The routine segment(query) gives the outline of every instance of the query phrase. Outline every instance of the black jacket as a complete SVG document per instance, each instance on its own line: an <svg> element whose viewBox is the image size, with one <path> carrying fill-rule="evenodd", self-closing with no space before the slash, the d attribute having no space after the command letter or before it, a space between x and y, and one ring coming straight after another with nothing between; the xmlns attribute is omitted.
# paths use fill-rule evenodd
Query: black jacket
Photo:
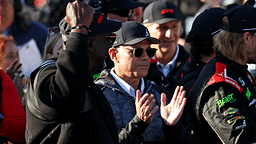
<svg viewBox="0 0 256 144"><path fill-rule="evenodd" d="M181 120L181 122L187 130L191 132L194 128L193 127L193 123L191 122L190 109L191 111L190 107L189 102L192 97L191 92L193 86L199 75L201 71L205 65L205 63L201 62L197 62L193 54L192 55L191 53L189 58L176 74L173 78L173 83L174 83L171 89L174 91L176 86L183 86L186 91L186 95L187 103L185 106L183 113L180 120Z"/></svg>
<svg viewBox="0 0 256 144"><path fill-rule="evenodd" d="M191 99L192 119L195 126L195 131L198 135L202 141L202 143L239 143L252 143L256 141L256 117L255 113L256 109L256 93L254 88L255 82L252 77L247 70L247 67L230 60L226 57L222 55L218 52L216 52L216 56L209 62L205 66L197 80L194 85L192 91L193 99Z"/></svg>
<svg viewBox="0 0 256 144"><path fill-rule="evenodd" d="M116 125L112 110L107 100L99 88L93 82L88 68L89 64L89 60L87 54L88 36L80 33L71 33L66 46L66 50L62 50L58 58L47 61L43 64L31 74L28 90L28 94L26 98L27 128L26 126L26 141L28 144L33 143L37 144L42 143L74 144L89 143L102 144L100 143L114 144L118 143L118 134Z"/></svg>
<svg viewBox="0 0 256 144"><path fill-rule="evenodd" d="M159 71L157 66L156 63L151 63L148 73L149 74L145 77L149 80L153 81L158 85L165 87L167 89L172 93L175 92L171 89L173 85L172 77L178 72L181 67L185 62L188 58L189 57L189 53L180 45L179 46L179 53L177 58L175 67L173 69L169 74L169 77L167 78L166 79L160 71Z"/></svg>

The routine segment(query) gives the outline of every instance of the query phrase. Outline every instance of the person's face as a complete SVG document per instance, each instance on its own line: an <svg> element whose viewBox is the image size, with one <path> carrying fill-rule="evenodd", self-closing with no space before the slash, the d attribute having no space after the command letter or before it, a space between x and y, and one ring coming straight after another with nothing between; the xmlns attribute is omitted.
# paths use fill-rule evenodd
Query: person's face
<svg viewBox="0 0 256 144"><path fill-rule="evenodd" d="M19 54L18 50L17 45L11 42L7 42L5 45L5 47L3 51L1 49L0 51L1 55L0 53L0 66L4 71L8 70L6 69L11 66L11 64L15 61L13 60L19 59Z"/></svg>
<svg viewBox="0 0 256 144"><path fill-rule="evenodd" d="M250 39L250 44L248 48L246 53L247 59L247 63L252 63L256 64L256 36L254 35L250 35L251 39L250 37L251 41Z"/></svg>
<svg viewBox="0 0 256 144"><path fill-rule="evenodd" d="M12 23L14 19L14 8L12 2L12 0L0 0L0 33L2 33L7 30Z"/></svg>
<svg viewBox="0 0 256 144"><path fill-rule="evenodd" d="M152 44L151 47L153 48L157 48L156 57L158 54L159 53L173 53L175 52L177 47L178 41L180 34L180 26L179 21L172 21L163 24L159 24L153 23L147 27L152 38L153 37L158 39L161 41L160 44Z"/></svg>
<svg viewBox="0 0 256 144"><path fill-rule="evenodd" d="M128 16L123 16L113 13L108 13L107 17L108 19L121 21L123 24L123 22L132 21L136 21L136 16L134 15L132 10L127 10L126 13L127 11L126 15ZM121 14L123 11L120 11Z"/></svg>
<svg viewBox="0 0 256 144"><path fill-rule="evenodd" d="M140 7L133 9L132 17L133 15L135 18L134 22L135 21L139 23L143 22L142 21L143 15L143 11L142 7Z"/></svg>
<svg viewBox="0 0 256 144"><path fill-rule="evenodd" d="M132 46L125 46L118 48L117 47L116 60L114 61L115 65L115 69L118 76L124 79L127 78L132 78L139 79L146 76L148 74L148 70L150 65L150 59L145 50L150 47L150 42L147 40L143 40L143 41ZM130 48L141 48L144 50L142 55L139 57L135 57L133 54L133 50L129 49Z"/></svg>
<svg viewBox="0 0 256 144"><path fill-rule="evenodd" d="M107 17L108 19L121 21L122 23L128 21L128 17L119 16L119 15L112 13L108 13Z"/></svg>
<svg viewBox="0 0 256 144"><path fill-rule="evenodd" d="M92 69L93 70L98 70L102 68L103 68L105 59L109 48L111 47L111 39L109 35L103 34L98 34L98 35L93 37L91 41L91 47L93 48L89 48L89 50L88 57L94 61L94 65Z"/></svg>

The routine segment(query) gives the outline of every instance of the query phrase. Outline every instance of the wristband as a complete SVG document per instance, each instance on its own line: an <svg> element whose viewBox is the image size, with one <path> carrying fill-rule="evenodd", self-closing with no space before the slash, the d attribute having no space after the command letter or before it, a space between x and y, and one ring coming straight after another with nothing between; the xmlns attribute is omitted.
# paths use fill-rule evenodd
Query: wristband
<svg viewBox="0 0 256 144"><path fill-rule="evenodd" d="M82 27L86 28L88 32L90 31L88 27L84 25L78 25L70 28L72 29L70 30L75 29L81 29Z"/></svg>

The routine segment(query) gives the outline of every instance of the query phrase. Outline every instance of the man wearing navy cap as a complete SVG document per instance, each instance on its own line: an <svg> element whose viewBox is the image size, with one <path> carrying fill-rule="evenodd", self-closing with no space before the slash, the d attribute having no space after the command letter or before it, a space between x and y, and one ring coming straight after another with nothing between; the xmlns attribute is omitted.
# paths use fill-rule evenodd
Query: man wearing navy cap
<svg viewBox="0 0 256 144"><path fill-rule="evenodd" d="M178 43L179 38L182 33L181 20L181 15L179 11L177 6L171 2L167 1L155 1L150 4L145 8L143 16L143 24L147 27L149 31L151 36L156 38L162 41L158 44L153 44L152 47L158 49L156 53L155 57L153 57L147 78L155 82L159 85L169 89L172 84L172 80L171 79L173 75L175 75L189 55L187 51L180 45Z"/></svg>
<svg viewBox="0 0 256 144"><path fill-rule="evenodd" d="M104 143L109 144L118 144L118 133L113 113L109 104L106 98L99 88L94 84L89 70L94 70L96 65L92 61L98 60L89 52L93 50L96 52L107 51L106 49L93 49L88 46L89 36L93 36L117 31L121 26L121 22L109 20L101 13L98 11L94 11L93 8L86 4L81 2L75 1L67 5L65 18L60 25L61 33L66 36L67 40L64 47L60 52L60 54L45 62L30 75L30 81L28 87L28 93L26 99L26 116L27 120L26 129L26 143L45 144L78 144L91 143L100 144Z"/></svg>
<svg viewBox="0 0 256 144"><path fill-rule="evenodd" d="M255 143L256 141L256 117L255 113L256 109L256 100L255 81L252 76L247 70L246 63L256 63L256 9L251 6L240 5L226 11L223 16L221 28L222 30L215 37L216 55L212 60L205 65L193 87L191 94L193 95L193 99L191 99L192 120L195 126L195 131L198 135L203 143Z"/></svg>
<svg viewBox="0 0 256 144"><path fill-rule="evenodd" d="M109 49L109 54L111 59L114 63L114 68L103 70L100 76L96 81L96 83L101 89L107 98L112 108L116 121L119 134L119 142L128 144L133 143L139 144L148 142L157 143L167 141L168 137L173 140L179 136L184 138L181 131L184 133L185 129L178 123L180 117L185 103L183 87L178 87L171 102L166 106L166 96L172 97L171 93L162 87L155 84L144 78L147 75L150 64L150 58L154 56L156 49L151 48L151 44L159 43L159 40L151 37L147 29L141 24L134 21L123 23L122 27L116 33L116 39L112 48ZM161 111L157 109L161 107Z"/></svg>

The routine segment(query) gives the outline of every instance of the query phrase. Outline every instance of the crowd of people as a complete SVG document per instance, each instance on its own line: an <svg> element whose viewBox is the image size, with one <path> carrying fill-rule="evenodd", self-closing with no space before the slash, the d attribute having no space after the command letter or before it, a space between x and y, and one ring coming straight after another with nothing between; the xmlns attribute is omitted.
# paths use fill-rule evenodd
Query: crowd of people
<svg viewBox="0 0 256 144"><path fill-rule="evenodd" d="M208 7L197 14L194 19L188 34L184 37L184 21L180 8L175 2L154 0L147 3L139 0L75 0L67 3L57 26L49 27L42 21L34 21L27 14L23 13L24 0L0 0L0 127L0 143L8 143L47 144L51 143L62 144L84 143L97 144L158 144L181 143L185 144L230 143L238 144L256 143L256 72L256 1L249 0L224 7L219 5ZM36 67L25 74L24 62L24 55L29 58L25 61ZM36 57L44 62L35 66Z"/></svg>

